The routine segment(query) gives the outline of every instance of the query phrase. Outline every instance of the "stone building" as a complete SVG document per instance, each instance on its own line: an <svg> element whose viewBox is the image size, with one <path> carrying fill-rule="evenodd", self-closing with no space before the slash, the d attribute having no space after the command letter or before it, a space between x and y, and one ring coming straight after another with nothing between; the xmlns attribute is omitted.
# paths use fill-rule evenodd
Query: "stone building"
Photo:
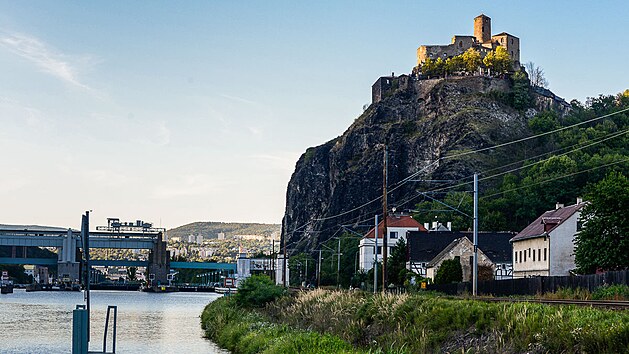
<svg viewBox="0 0 629 354"><path fill-rule="evenodd" d="M459 257L464 275L464 280L468 280L471 273L473 250L473 232L443 231L420 232L409 232L407 236L408 252L407 269L424 277L433 278L441 264L444 260ZM494 272L494 279L498 280L511 278L513 264L510 240L515 234L508 232L481 232L478 235L479 264L490 266Z"/></svg>
<svg viewBox="0 0 629 354"><path fill-rule="evenodd" d="M519 38L505 32L491 36L491 19L483 14L481 14L474 19L474 35L453 35L451 44L443 45L422 45L417 50L417 64L419 65L429 58L435 60L438 58L447 59L462 54L470 48L476 49L480 53L481 58L491 51L500 46L505 48L514 62L514 67L518 68L520 65L520 45Z"/></svg>

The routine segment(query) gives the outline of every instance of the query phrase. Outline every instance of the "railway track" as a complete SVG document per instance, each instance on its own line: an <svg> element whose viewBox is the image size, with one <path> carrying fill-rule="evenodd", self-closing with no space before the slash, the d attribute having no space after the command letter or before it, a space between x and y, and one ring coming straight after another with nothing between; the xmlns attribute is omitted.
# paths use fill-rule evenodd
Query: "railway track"
<svg viewBox="0 0 629 354"><path fill-rule="evenodd" d="M479 298L479 300L490 302L526 302L547 304L554 305L570 305L585 306L618 310L629 310L629 301L601 300L581 300L559 299L524 299L502 298Z"/></svg>

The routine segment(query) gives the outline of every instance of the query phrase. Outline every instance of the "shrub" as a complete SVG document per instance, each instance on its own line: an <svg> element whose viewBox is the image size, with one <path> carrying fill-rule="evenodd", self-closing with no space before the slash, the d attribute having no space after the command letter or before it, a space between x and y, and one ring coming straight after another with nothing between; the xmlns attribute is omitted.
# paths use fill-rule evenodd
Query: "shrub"
<svg viewBox="0 0 629 354"><path fill-rule="evenodd" d="M604 286L596 289L592 295L592 298L596 300L625 300L625 301L629 300L629 286L625 285L610 285L608 286Z"/></svg>
<svg viewBox="0 0 629 354"><path fill-rule="evenodd" d="M270 277L263 275L254 275L241 282L236 293L233 297L236 304L243 307L263 307L268 303L282 296L285 292L284 288L274 284Z"/></svg>
<svg viewBox="0 0 629 354"><path fill-rule="evenodd" d="M446 284L454 282L458 282L462 281L462 269L459 258L452 259L443 261L436 274L434 280L436 284Z"/></svg>

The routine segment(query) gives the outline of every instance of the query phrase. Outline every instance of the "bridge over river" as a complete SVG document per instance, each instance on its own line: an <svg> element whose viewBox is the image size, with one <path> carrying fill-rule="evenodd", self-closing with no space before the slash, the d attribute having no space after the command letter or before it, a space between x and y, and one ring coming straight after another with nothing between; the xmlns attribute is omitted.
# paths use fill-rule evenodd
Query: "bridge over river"
<svg viewBox="0 0 629 354"><path fill-rule="evenodd" d="M107 226L97 227L95 231L89 231L89 218L84 215L82 231L67 228L15 225L0 225L0 246L11 246L12 252L11 257L0 257L0 264L30 264L48 266L57 264L59 276L67 277L73 280L78 280L80 273L81 255L89 262L89 266L126 266L147 267L149 274L155 281L166 282L171 269L193 269L237 271L237 263L193 262L171 262L166 247L166 242L163 238L163 229L153 228L151 224L138 221L134 223L121 223L119 219L109 218ZM145 261L125 260L89 260L89 255L85 258L85 250L95 248L124 249L149 249L149 259ZM25 251L27 247L54 247L58 249L58 258L29 258ZM17 247L25 247L21 257L17 257Z"/></svg>

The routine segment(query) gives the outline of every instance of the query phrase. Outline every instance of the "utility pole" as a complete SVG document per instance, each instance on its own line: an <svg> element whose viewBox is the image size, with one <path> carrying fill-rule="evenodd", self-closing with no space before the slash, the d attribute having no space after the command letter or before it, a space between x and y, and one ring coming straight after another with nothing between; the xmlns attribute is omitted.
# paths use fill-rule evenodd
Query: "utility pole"
<svg viewBox="0 0 629 354"><path fill-rule="evenodd" d="M474 173L474 202L473 233L474 244L473 267L473 296L477 296L478 276L478 173Z"/></svg>
<svg viewBox="0 0 629 354"><path fill-rule="evenodd" d="M378 216L376 213L375 218L375 240L374 261L374 294L377 293L378 275L377 268L378 252Z"/></svg>
<svg viewBox="0 0 629 354"><path fill-rule="evenodd" d="M337 257L337 288L340 288L340 257L341 255L340 250L340 246L341 240L339 236L338 240Z"/></svg>
<svg viewBox="0 0 629 354"><path fill-rule="evenodd" d="M384 146L383 167L383 265L382 270L383 272L382 276L383 282L382 284L384 293L386 291L387 277L387 267L388 245L387 218L388 213L387 212L387 185L388 175L387 171L388 157L388 149L386 141Z"/></svg>
<svg viewBox="0 0 629 354"><path fill-rule="evenodd" d="M321 266L321 254L322 250L320 249L318 250L319 254L318 256L317 273L317 287L320 287Z"/></svg>
<svg viewBox="0 0 629 354"><path fill-rule="evenodd" d="M283 245L284 249L283 262L283 269L282 278L283 286L285 287L287 286L286 271L287 262L286 261L287 254L286 243L286 236L284 233L283 238Z"/></svg>

